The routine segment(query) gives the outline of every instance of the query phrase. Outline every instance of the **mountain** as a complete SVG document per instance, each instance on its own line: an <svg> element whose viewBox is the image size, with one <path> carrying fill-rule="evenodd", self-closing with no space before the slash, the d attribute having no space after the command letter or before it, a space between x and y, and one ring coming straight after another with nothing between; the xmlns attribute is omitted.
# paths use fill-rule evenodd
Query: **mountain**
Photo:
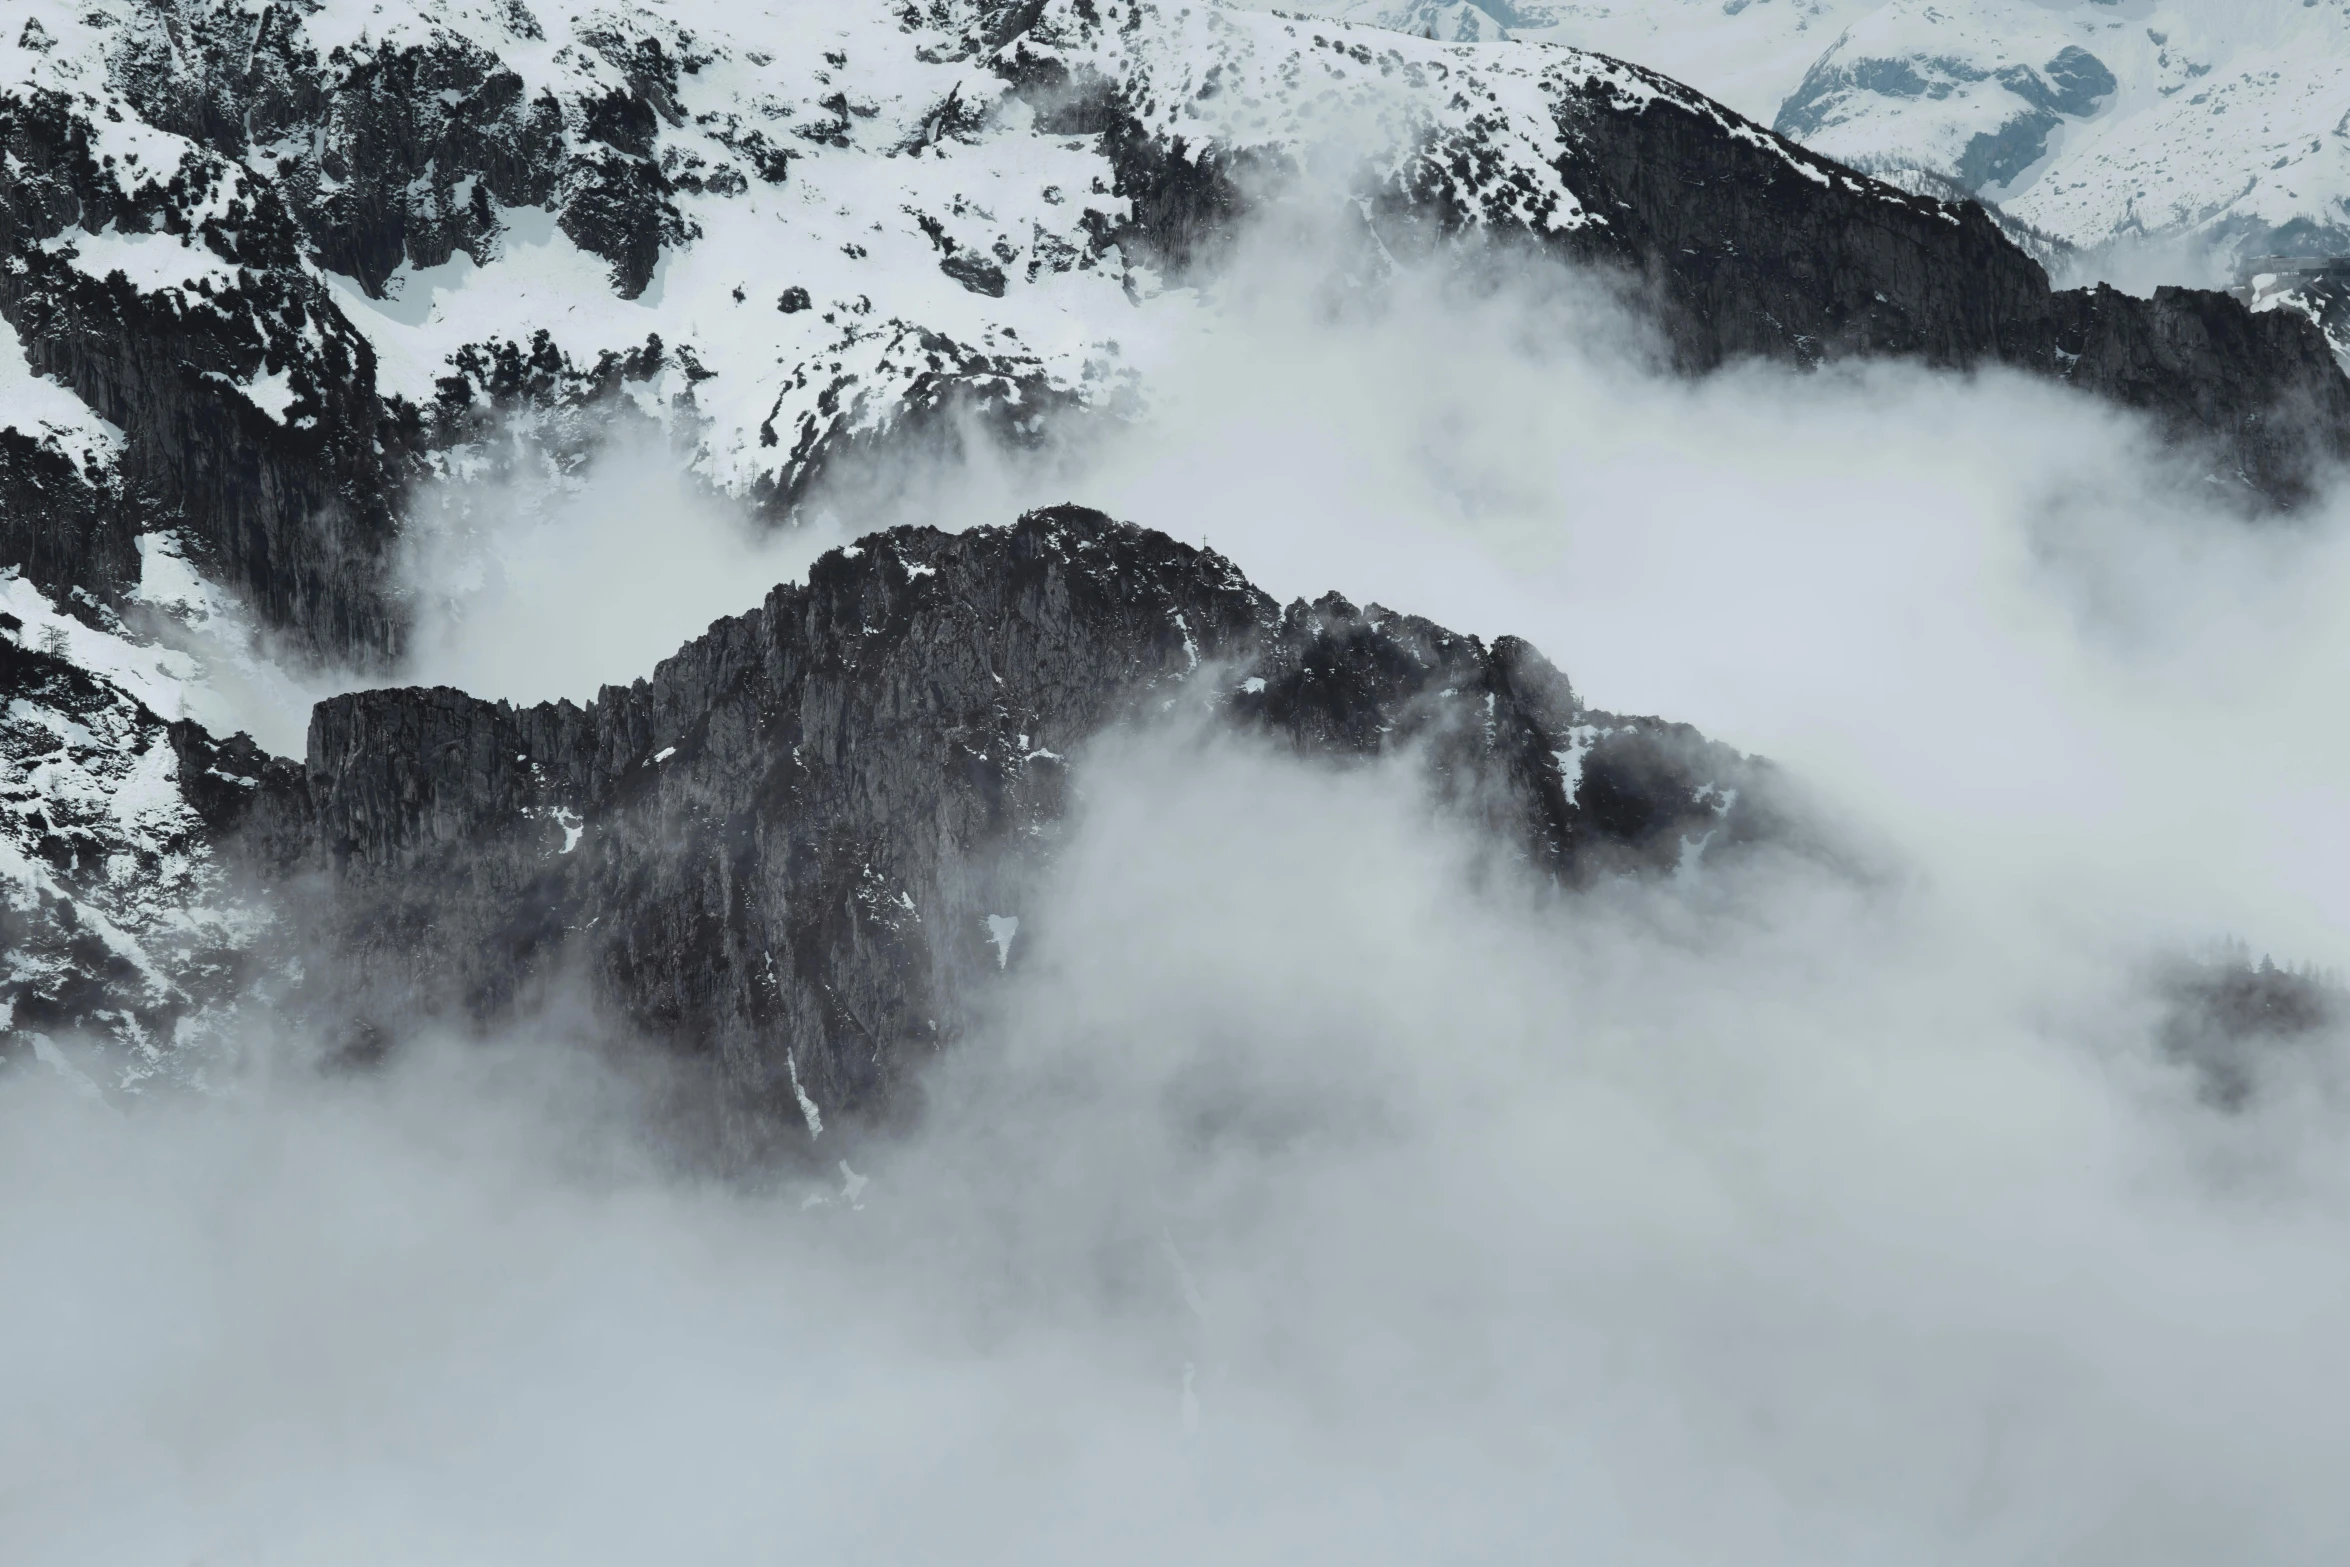
<svg viewBox="0 0 2350 1567"><path fill-rule="evenodd" d="M2302 482L2271 409L2294 403L2331 449L2350 426L2350 402L2289 321L2249 328L2222 302L2050 294L2037 269L1965 210L1856 179L1658 75L1574 50L1453 46L1215 6L1098 10L1092 1L847 14L783 13L807 43L777 55L736 34L732 8L604 9L545 24L526 8L414 3L310 10L117 0L75 10L43 0L7 47L0 130L14 176L0 202L0 306L31 369L121 434L70 456L71 432L15 444L3 483L73 517L8 546L46 590L125 591L139 532L174 526L190 557L301 646L344 659L396 658L403 625L385 584L404 497L422 476L489 461L514 420L555 428L585 406L626 411L668 427L707 482L789 516L824 470L967 411L1016 441L1056 411L1102 409L1129 386L1117 340L1141 321L1208 308L1169 280L1212 261L1246 213L1269 204L1351 224L1367 251L1418 255L1434 240L1493 235L1647 279L1674 352L1692 370L1753 352L1797 360L1856 350L2017 364L2123 397L2223 446L2222 472L2283 496Z"/></svg>
<svg viewBox="0 0 2350 1567"><path fill-rule="evenodd" d="M252 802L269 759L243 737L218 746L192 721L165 721L157 709L178 706L172 654L114 637L50 610L16 580L0 579L0 691L8 698L0 710L0 1040L13 1051L54 1052L52 1036L77 1035L108 1043L119 1084L135 1084L153 1076L202 1078L254 973L250 960L271 923L267 908L238 896L220 851Z"/></svg>
<svg viewBox="0 0 2350 1567"><path fill-rule="evenodd" d="M1885 159L1940 169L1998 201L2020 219L2086 249L2129 238L2193 241L2233 259L2265 253L2350 253L2350 135L2341 127L2343 96L2350 83L2350 7L2279 0L2218 8L2180 3L2132 9L2130 16L2092 2L2052 8L2009 0L1960 8L1917 0L1894 0L1853 25L1817 62L1774 117L1778 128L1834 156Z"/></svg>
<svg viewBox="0 0 2350 1567"><path fill-rule="evenodd" d="M318 705L305 766L269 771L249 848L302 908L308 987L288 1005L357 1022L350 1047L364 1050L452 1007L467 1022L494 1021L570 974L634 1029L715 1060L742 1147L885 1109L922 1062L960 1035L1035 932L1032 897L1070 810L1070 762L1104 735L1178 709L1199 725L1337 762L1412 757L1445 807L1486 825L1506 851L1563 883L1685 868L1777 832L1767 769L1681 726L1590 711L1538 652L1510 637L1488 646L1407 615L1330 596L1281 608L1218 556L1079 508L1061 507L958 536L902 527L824 556L808 576L688 645L644 679L587 703L513 708L445 688L362 692Z"/></svg>
<svg viewBox="0 0 2350 1567"><path fill-rule="evenodd" d="M1479 640L1338 595L1279 607L1217 555L1066 506L960 535L903 527L827 554L808 575L592 703L514 708L446 688L363 691L318 704L301 765L155 717L152 705L76 665L123 658L88 633L0 618L0 673L12 698L0 751L26 780L1 863L35 895L7 912L9 1034L17 1050L54 1054L53 1033L107 1042L117 1088L160 1073L195 1077L237 1000L257 993L363 1056L434 1018L491 1024L573 975L629 1026L716 1063L738 1152L770 1144L779 1126L882 1113L922 1060L957 1036L1006 966L1069 807L1067 768L1089 743L1177 708L1190 723L1338 762L1411 757L1442 807L1484 825L1504 852L1569 887L1606 875L1677 872L1787 830L1765 767L1678 725L1593 711L1531 646Z"/></svg>
<svg viewBox="0 0 2350 1567"><path fill-rule="evenodd" d="M1403 720L1426 670L1527 709L1510 717L1506 837L1579 864L1550 753L1578 755L1570 695L1523 696L1521 657L1338 602L1280 613L1217 566L1149 557L1159 597L1099 607L998 719L948 644L905 643L922 674L881 669L793 615L894 627L901 587L876 565L831 566L592 708L507 712L452 692L344 697L319 709L301 771L220 733L219 650L189 652L196 623L258 626L282 656L378 678L398 668L411 614L395 569L407 520L434 480L567 462L616 423L659 430L699 480L788 526L830 476L885 474L910 445L981 436L1019 446L1150 397L1121 344L1218 309L1211 283L1252 224L1293 225L1363 288L1387 269L1491 256L1597 272L1646 312L1666 361L1693 375L1754 355L1801 365L1866 354L2022 369L2134 407L2245 503L2292 505L2350 445L2350 392L2309 320L2196 291L2059 291L1981 208L1865 178L1650 70L1550 44L1464 45L1266 11L1067 0L854 10L690 4L540 14L518 0L250 6L225 0L28 0L0 40L0 572L8 594L0 832L9 915L8 1038L94 1033L143 1062L282 966L283 941L330 932L336 970L407 1005L426 975L461 976L466 999L523 987L563 919L607 919L637 944L593 957L629 1017L718 1047L754 1103L779 1104L774 1061L740 1042L781 1015L806 1036L803 1085L828 1105L862 1105L891 1068L855 1065L845 1032L937 1016L907 957L855 923L764 931L793 952L866 954L779 1000L747 978L728 921L798 919L736 900L733 877L773 864L793 897L855 898L845 861L739 858L775 828L760 790L848 790L823 807L971 965L977 902L938 882L939 842L875 838L950 807L992 834L1032 785L929 771L801 781L775 704L822 698L842 712L954 690L920 745L1080 740L1132 701L1140 675L1086 668L1112 655L1165 675L1180 613L1203 658L1254 658L1272 694L1233 710L1318 751L1359 749L1358 708ZM989 572L1028 572L1039 523L988 544L909 537L867 547L1020 608ZM594 824L669 822L670 780L748 835L705 837L674 873L624 856ZM1328 712L1278 694L1337 625L1366 660ZM344 901L293 918L283 880L236 881L243 843L259 870L326 869ZM439 864L453 854L479 887L451 893ZM585 858L540 853L576 825ZM839 666L814 687L793 657Z"/></svg>
<svg viewBox="0 0 2350 1567"><path fill-rule="evenodd" d="M2350 9L2336 0L2248 0L2223 6L2186 0L1854 0L1580 0L1519 6L1495 0L1465 24L1426 4L1349 0L1308 9L1437 37L1541 39L1623 55L1664 70L1813 149L1868 171L1924 170L1995 202L2021 223L2081 252L2151 242L2168 247L2171 282L2223 278L2254 255L2350 255L2350 135L2341 117L2350 82Z"/></svg>
<svg viewBox="0 0 2350 1567"><path fill-rule="evenodd" d="M1405 0L1318 0L1301 8L1311 14L1451 41L1517 41L1569 46L1636 61L1686 83L1746 117L1767 125L1805 74L1848 25L1868 15L1885 0L1551 0L1460 0L1454 4Z"/></svg>

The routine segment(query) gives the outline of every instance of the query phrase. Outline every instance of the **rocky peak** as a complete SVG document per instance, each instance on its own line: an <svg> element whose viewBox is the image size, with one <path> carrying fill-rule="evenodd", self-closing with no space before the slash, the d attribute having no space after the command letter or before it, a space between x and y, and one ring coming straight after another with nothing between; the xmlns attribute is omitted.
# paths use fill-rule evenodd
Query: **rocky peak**
<svg viewBox="0 0 2350 1567"><path fill-rule="evenodd" d="M1481 641L1335 595L1280 609L1219 556L1074 506L961 535L902 527L834 552L749 614L720 622L631 687L607 687L593 703L510 707L445 689L360 692L318 706L304 774L273 779L252 841L277 872L324 871L323 904L302 922L328 947L338 992L311 1005L357 1009L385 1032L418 1015L499 1017L573 973L630 1025L714 1058L753 1140L827 1116L880 1114L907 1073L962 1030L1008 963L1070 806L1071 761L1104 732L1177 713L1326 762L1415 757L1440 804L1486 826L1499 847L1567 886L1608 874L1673 870L1763 833L1762 769L1686 728L1585 710L1564 678L1523 641Z"/></svg>

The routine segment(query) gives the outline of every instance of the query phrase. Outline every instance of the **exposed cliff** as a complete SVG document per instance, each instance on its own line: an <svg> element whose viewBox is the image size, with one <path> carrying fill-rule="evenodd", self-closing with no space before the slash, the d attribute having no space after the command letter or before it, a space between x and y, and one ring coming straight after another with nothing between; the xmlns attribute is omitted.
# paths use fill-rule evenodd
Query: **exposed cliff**
<svg viewBox="0 0 2350 1567"><path fill-rule="evenodd" d="M2107 288L2053 291L2042 269L1979 206L1899 193L1826 160L1724 124L1726 113L1658 77L1633 94L1596 77L1566 114L1609 131L1572 140L1572 184L1611 219L1573 236L1580 254L1628 268L1646 281L1683 367L1705 371L1740 355L1815 360L1857 354L1900 355L1947 367L1998 364L2050 376L2150 414L2168 440L2206 450L2214 474L2272 502L2297 503L2350 449L2350 387L2320 333L2284 315L2255 316L2227 294L2169 287L2146 299Z"/></svg>
<svg viewBox="0 0 2350 1567"><path fill-rule="evenodd" d="M845 460L883 471L908 440L1041 440L1054 420L1114 415L1149 391L1118 349L1129 330L1181 333L1245 224L1271 207L1305 214L1379 269L1489 244L1623 279L1689 373L1752 356L1812 364L1838 355L2021 367L2145 410L2241 495L2290 503L2350 444L2350 389L2303 314L2169 290L2153 298L2062 292L1977 209L1907 194L1818 158L1662 76L1573 49L1465 46L1210 4L1034 0L843 13L832 36L761 40L714 3L544 16L435 0L253 10L226 0L30 0L23 25L0 30L0 571L78 627L136 639L138 579L174 534L173 555L228 586L292 646L380 662L397 652L403 609L387 573L420 476L477 471L513 456L569 459L613 410L666 431L698 479L788 516ZM921 957L907 972L962 974L995 870L971 868L1028 827L1058 819L1054 761L1193 655L1256 662L1228 711L1310 748L1348 749L1446 708L1403 674L1493 695L1502 748L1451 768L1519 844L1563 877L1607 854L1676 855L1687 810L1627 784L1614 758L1658 727L1540 709L1507 647L1330 602L1275 613L1243 585L1148 551L1150 610L1013 612L1038 566L1008 545L905 535L966 578L991 672L889 697L922 720L889 738L865 684L804 661L845 658L843 670L894 646L885 615L854 660L792 616L850 614L836 565L588 709L369 696L320 716L311 781L272 793L263 834L372 897L376 924L330 923L365 988L494 1005L575 957L632 1019L712 1045L756 1104L779 1099L777 1062L760 1052L793 1029L816 1096L836 1107L872 1102L908 1040L958 1027L948 981L877 979L917 937L807 911L849 906L866 850L891 834L936 834L875 873L919 913ZM209 918L210 873L150 882L85 875L91 864L164 866L203 826L207 777L260 777L259 761L182 766L160 838L105 806L175 713L70 650L19 640L9 663L9 896L19 910L70 908L78 931L108 913L120 887L162 887L155 930ZM60 1025L149 1035L194 995L169 962L155 982L46 958L14 994ZM776 716L809 703L856 717L859 753L822 781L773 772L794 824L737 797L759 747L850 720ZM994 718L990 639L1027 626L1079 678L1040 674ZM889 780L946 765L995 781L958 784L948 824ZM11 937L20 951L94 952L61 914ZM733 870L743 843L784 845L763 902ZM1594 772L1552 812L1538 780L1562 756ZM671 866L647 847L628 860L590 825L631 842L687 845ZM744 737L701 783L703 733ZM575 818L588 835L546 865L531 857ZM777 952L817 977L744 975Z"/></svg>
<svg viewBox="0 0 2350 1567"><path fill-rule="evenodd" d="M0 186L0 318L13 328L32 371L58 381L125 438L94 489L119 491L119 504L105 504L12 453L12 491L56 497L0 525L0 538L43 540L0 565L29 564L48 588L108 595L127 586L130 529L177 528L218 577L249 596L263 618L320 652L365 657L388 655L399 635L381 574L393 534L399 467L386 457L387 414L376 393L374 352L307 268L300 235L270 183L199 149L162 148L94 118L62 92L0 93L0 146L9 174Z"/></svg>
<svg viewBox="0 0 2350 1567"><path fill-rule="evenodd" d="M1172 710L1328 760L1405 753L1422 759L1436 799L1489 829L1503 848L1567 885L1611 873L1673 870L1763 833L1762 768L1680 726L1583 710L1563 675L1514 638L1487 645L1416 619L1337 598L1279 607L1216 555L1068 506L960 536L902 528L824 557L803 586L778 588L757 611L719 623L644 680L589 703L514 708L445 689L367 691L319 705L305 776L271 783L253 844L281 872L324 871L322 900L305 921L332 958L311 1004L372 1018L388 1032L422 1015L498 1017L560 973L575 973L634 1027L715 1056L750 1139L833 1114L883 1111L912 1069L965 1028L991 982L1034 936L1032 893L1068 808L1071 758L1102 732Z"/></svg>

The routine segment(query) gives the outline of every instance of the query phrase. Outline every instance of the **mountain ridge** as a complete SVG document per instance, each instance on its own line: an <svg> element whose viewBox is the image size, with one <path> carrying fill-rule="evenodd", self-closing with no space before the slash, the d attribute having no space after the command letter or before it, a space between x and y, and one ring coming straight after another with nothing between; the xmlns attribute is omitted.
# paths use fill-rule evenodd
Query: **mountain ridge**
<svg viewBox="0 0 2350 1567"><path fill-rule="evenodd" d="M512 707L441 687L364 691L318 704L304 768L274 767L255 802L248 852L294 894L295 924L319 942L303 970L328 977L288 1005L351 1018L370 1050L434 1017L491 1026L571 975L633 1030L715 1062L739 1153L790 1132L889 1113L922 1062L962 1033L1012 956L1070 809L1072 762L1104 734L1177 716L1315 760L1411 758L1442 807L1478 824L1500 852L1565 887L1617 874L1678 873L1780 831L1765 767L1681 726L1585 710L1564 677L1521 640L1481 641L1335 594L1281 608L1216 554L1068 505L960 535L904 526L837 550L747 614L721 621L630 687L605 687L594 702Z"/></svg>
<svg viewBox="0 0 2350 1567"><path fill-rule="evenodd" d="M253 12L211 0L37 0L0 53L0 307L23 367L0 362L0 569L12 616L5 796L12 940L9 1029L66 1021L143 1052L245 984L269 911L237 904L218 851L240 829L273 861L364 877L416 781L377 781L348 813L253 747L186 722L205 663L154 640L155 620L240 601L298 659L396 669L408 613L394 569L409 512L429 484L568 460L618 418L663 430L698 479L787 521L835 464L887 465L921 441L1041 441L1058 421L1109 417L1147 389L1115 333L1180 328L1214 305L1200 288L1250 222L1287 212L1348 224L1354 250L1388 267L1438 262L1486 247L1614 280L1689 374L1756 356L1804 366L1857 355L2024 369L2138 409L2247 504L2291 504L2350 449L2350 391L2311 322L2206 293L2058 292L1979 207L1900 191L1817 156L1653 71L1558 47L1459 47L1273 13L1068 0L793 16L804 50L786 59L725 30L719 8L603 7L570 19L454 0ZM1432 626L1404 634L1340 601L1279 612L1248 599L1257 655L1359 624L1369 663L1344 675L1376 711L1402 669L1471 655ZM450 695L437 707L377 696L329 703L328 732L379 751L386 733L476 748L518 721ZM528 798L539 840L597 804L581 736L646 755L616 705L529 720L570 793ZM837 1108L868 1101L825 1005L802 996L792 1026L824 1044L811 1089ZM521 800L521 783L481 773L431 821L456 839ZM1524 803L1579 750L1534 704L1520 718L1555 744L1502 765ZM704 974L681 985L742 1037L761 1007ZM156 774L153 830L113 807L134 762ZM788 1109L768 1058L737 1062L748 1101ZM424 971L386 947L379 976L421 995ZM672 931L682 953L708 951L705 907ZM1516 693L1480 650L1471 685ZM182 949L214 925L226 932L199 964ZM1296 737L1316 723L1309 703L1275 722ZM1354 745L1343 726L1315 731L1321 751ZM317 851L322 822L358 855ZM621 985L641 1023L665 1015Z"/></svg>
<svg viewBox="0 0 2350 1567"><path fill-rule="evenodd" d="M601 8L553 30L527 10L417 0L374 14L111 0L76 13L42 0L1 62L0 139L17 174L0 206L0 306L35 374L60 380L121 438L92 471L43 446L0 449L10 494L52 494L60 525L11 548L59 589L121 590L136 533L163 524L268 627L316 655L382 665L397 659L405 620L388 578L404 506L423 479L501 461L506 431L554 430L569 410L622 409L667 428L706 482L788 517L835 460L979 423L1000 440L1034 441L1052 418L1104 414L1134 383L1115 341L1138 318L1177 322L1197 307L1173 274L1203 266L1262 200L1356 212L1367 248L1409 254L1483 234L1631 276L1687 370L1750 354L1803 362L1854 351L2018 365L2152 411L2169 439L2214 442L2222 480L2289 503L2350 438L2350 398L2292 321L2241 329L2220 301L2060 295L1969 210L1870 183L1650 71L1555 47L1466 48L1222 7L948 6L859 20L789 61L728 35L718 9ZM2277 430L2306 430L2316 450L2296 453Z"/></svg>

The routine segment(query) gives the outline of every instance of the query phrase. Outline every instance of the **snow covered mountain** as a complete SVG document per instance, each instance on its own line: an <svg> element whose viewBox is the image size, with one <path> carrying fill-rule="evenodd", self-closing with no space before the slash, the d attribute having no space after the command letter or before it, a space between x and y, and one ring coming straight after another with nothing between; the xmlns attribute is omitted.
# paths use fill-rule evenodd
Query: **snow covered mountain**
<svg viewBox="0 0 2350 1567"><path fill-rule="evenodd" d="M1463 43L1511 39L1561 44L1633 60L1687 83L1749 118L1768 125L1793 89L1849 24L1867 15L1885 0L1563 0L1518 4L1511 0L1418 0L1320 0L1297 10Z"/></svg>
<svg viewBox="0 0 2350 1567"><path fill-rule="evenodd" d="M244 896L228 872L220 847L245 818L273 761L243 736L219 745L182 712L185 684L199 673L187 655L59 613L16 573L0 579L0 859L0 1035L79 1073L50 1036L68 1035L107 1045L113 1087L159 1075L199 1079L235 1044L228 1019L257 976L247 960L272 922L266 903ZM163 561L148 580L186 579L178 562Z"/></svg>
<svg viewBox="0 0 2350 1567"><path fill-rule="evenodd" d="M1274 198L1353 228L1365 252L1412 253L1436 235L1493 234L1661 279L1663 326L1690 368L1753 352L1805 359L1846 346L2026 364L2147 400L2144 377L2099 380L2037 281L1949 209L1849 178L1659 76L1572 50L1454 46L1216 6L940 6L931 13L694 5L599 9L547 28L526 9L432 1L309 10L127 0L76 9L42 0L0 53L10 186L0 197L0 305L35 376L77 392L84 415L40 391L22 428L49 431L9 471L87 521L11 544L33 581L105 595L128 588L154 502L177 517L197 564L251 601L262 622L331 656L391 657L402 633L382 580L403 497L420 477L481 460L488 432L593 406L631 410L668 428L709 483L788 515L825 467L963 412L1017 441L1054 410L1104 407L1133 383L1121 346L1203 306L1178 274L1210 259L1245 211ZM1709 169L1706 185L1657 180L1665 163Z"/></svg>
<svg viewBox="0 0 2350 1567"><path fill-rule="evenodd" d="M1635 277L1666 357L1691 373L1754 355L1805 365L1853 353L2014 367L2140 408L2244 498L2289 503L2350 443L2350 389L2299 314L2251 315L2221 295L2062 292L1977 209L1856 176L1654 71L1551 44L1465 44L1223 5L1051 0L858 8L675 2L541 14L518 0L250 6L239 0L28 0L0 40L0 552L10 720L0 782L11 952L2 1029L83 1029L147 1052L242 982L268 916L233 905L221 859L254 798L302 798L287 765L211 737L202 624L258 626L292 657L395 670L410 614L393 568L409 512L432 479L554 459L614 420L659 429L699 481L787 522L824 480L970 428L1014 445L1149 396L1144 344L1217 307L1208 282L1249 220L1294 220L1364 272L1499 241L1535 260ZM381 811L329 842L294 806L266 816L261 862L341 869L384 824ZM487 772L449 821L512 800ZM341 767L314 725L307 777ZM601 794L532 804L583 814Z"/></svg>
<svg viewBox="0 0 2350 1567"><path fill-rule="evenodd" d="M1961 9L1917 0L1895 0L1852 26L1818 61L1777 113L1778 128L1836 156L1915 163L1951 173L2030 223L2087 249L2122 239L2174 238L2206 243L2230 260L2260 253L2335 254L2350 250L2350 134L2342 122L2350 76L2350 7L2283 0L2216 7L2186 3L2119 9L2095 4L2050 7L2011 0Z"/></svg>
<svg viewBox="0 0 2350 1567"><path fill-rule="evenodd" d="M2162 240L2179 249L2136 270L2183 283L2220 279L2248 256L2350 253L2350 9L2335 0L2247 0L2226 6L2183 0L1915 0L1634 0L1444 7L1352 0L1311 9L1441 37L1546 39L1622 55L1666 71L1817 150L1874 173L1915 167L1947 178L1999 204L2019 220L2085 251Z"/></svg>

